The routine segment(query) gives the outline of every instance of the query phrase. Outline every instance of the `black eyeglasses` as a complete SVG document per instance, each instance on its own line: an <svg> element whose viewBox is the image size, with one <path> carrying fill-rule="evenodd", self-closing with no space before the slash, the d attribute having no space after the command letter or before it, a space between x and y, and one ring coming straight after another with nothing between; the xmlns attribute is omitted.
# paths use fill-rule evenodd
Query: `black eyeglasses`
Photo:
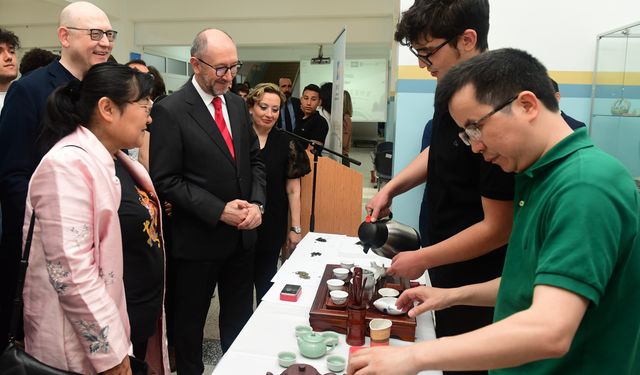
<svg viewBox="0 0 640 375"><path fill-rule="evenodd" d="M88 31L91 39L95 41L99 41L104 37L102 36L106 35L109 42L113 42L116 38L118 32L114 30L89 29L72 27L67 26L66 28L74 30L87 31Z"/></svg>
<svg viewBox="0 0 640 375"><path fill-rule="evenodd" d="M481 137L481 133L480 129L481 123L485 121L493 115L503 109L517 99L519 94L508 99L507 101L493 109L493 110L479 119L474 121L468 121L465 125L464 130L458 134L460 139L468 146L471 146L471 140L478 141Z"/></svg>
<svg viewBox="0 0 640 375"><path fill-rule="evenodd" d="M420 48L420 51L416 50L409 42L403 43L409 48L410 52L416 56L420 60L424 62L429 67L433 65L429 58L435 54L439 50L447 44L453 41L457 36L449 39L445 41L429 51L425 55L419 53L426 49L424 48Z"/></svg>
<svg viewBox="0 0 640 375"><path fill-rule="evenodd" d="M222 77L228 72L226 71L230 71L232 76L235 76L242 65L242 62L239 61L235 64L230 66L216 67L215 67L199 58L196 57L197 60L210 67L214 70L217 77Z"/></svg>

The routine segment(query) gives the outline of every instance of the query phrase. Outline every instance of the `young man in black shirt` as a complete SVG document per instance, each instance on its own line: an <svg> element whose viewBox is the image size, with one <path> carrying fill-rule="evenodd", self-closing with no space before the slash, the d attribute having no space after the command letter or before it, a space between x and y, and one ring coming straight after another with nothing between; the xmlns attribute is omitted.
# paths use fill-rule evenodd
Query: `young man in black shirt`
<svg viewBox="0 0 640 375"><path fill-rule="evenodd" d="M431 145L383 188L366 206L374 218L388 215L392 198L426 181L428 185L427 206L428 218L427 222L428 246L419 250L401 253L394 258L388 274L416 279L428 269L432 285L449 288L488 281L500 276L513 216L513 176L502 171L498 167L483 160L482 155L473 153L458 137L459 129L451 117L446 106L435 107ZM395 40L408 47L417 58L421 68L427 68L433 78L440 79L454 66L475 56L486 50L489 25L489 5L487 0L465 0L447 1L426 0L417 2L404 13L395 33ZM464 306L436 312L436 335L440 337L460 334L491 324L494 309L486 307L468 307Z"/></svg>
<svg viewBox="0 0 640 375"><path fill-rule="evenodd" d="M314 84L309 84L304 88L302 96L300 99L303 114L303 118L294 130L294 133L303 137L318 142L316 143L324 144L329 128L326 121L317 110L318 107L322 102L320 98L320 88Z"/></svg>

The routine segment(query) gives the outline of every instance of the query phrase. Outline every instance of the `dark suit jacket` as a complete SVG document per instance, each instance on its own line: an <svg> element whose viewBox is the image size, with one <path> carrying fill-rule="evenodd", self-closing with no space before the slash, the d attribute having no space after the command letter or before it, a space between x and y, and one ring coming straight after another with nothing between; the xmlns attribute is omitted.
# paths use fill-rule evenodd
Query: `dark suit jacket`
<svg viewBox="0 0 640 375"><path fill-rule="evenodd" d="M297 124L299 124L304 115L301 108L301 103L299 98L294 97L290 97L289 100L291 103L293 108L296 121ZM284 129L284 126L282 126L282 115L283 117L285 113L285 109L284 106L283 106L280 112L280 116L276 122L276 126L279 128ZM284 104L288 106L288 102Z"/></svg>
<svg viewBox="0 0 640 375"><path fill-rule="evenodd" d="M8 91L0 119L0 197L3 214L3 233L20 236L22 229L26 195L29 181L42 156L36 146L36 141L41 129L41 121L46 105L46 100L53 90L75 78L56 60L44 67L37 69L27 76L23 77L11 85Z"/></svg>
<svg viewBox="0 0 640 375"><path fill-rule="evenodd" d="M260 149L258 139L251 125L249 113L243 99L230 93L224 95L227 106L236 157L234 161L217 126L191 81L179 90L153 106L150 143L150 173L158 193L162 199L172 203L173 207L171 224L172 240L169 250L174 258L196 260L213 260L227 258L240 244L247 250L252 249L256 239L256 230L239 230L220 221L220 217L227 202L237 199L266 204L266 172L264 164L259 156Z"/></svg>

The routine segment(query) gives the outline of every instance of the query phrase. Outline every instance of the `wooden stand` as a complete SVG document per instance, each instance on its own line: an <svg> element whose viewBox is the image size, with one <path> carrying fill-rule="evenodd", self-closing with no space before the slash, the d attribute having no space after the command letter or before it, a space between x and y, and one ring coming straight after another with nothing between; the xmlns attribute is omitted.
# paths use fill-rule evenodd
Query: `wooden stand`
<svg viewBox="0 0 640 375"><path fill-rule="evenodd" d="M326 282L326 280L333 278L333 269L341 266L329 264L327 265L313 303L311 308L309 321L314 331L322 331L329 330L341 333L346 334L346 323L347 317L346 304L337 306L327 297L329 292ZM367 335L369 335L368 329L368 325L371 319L378 318L388 319L392 321L391 337L406 341L415 341L416 320L407 316L406 314L393 316L385 314L379 311L372 305L366 312L366 319ZM390 285L388 284L384 287L391 287L400 288L400 284Z"/></svg>
<svg viewBox="0 0 640 375"><path fill-rule="evenodd" d="M341 234L357 237L357 231L362 219L362 177L360 173L337 162L327 157L320 157L318 161L318 169L316 187L315 226L315 232ZM304 236L309 230L309 222L311 207L313 165L313 155L308 152L312 171L301 179L301 222Z"/></svg>

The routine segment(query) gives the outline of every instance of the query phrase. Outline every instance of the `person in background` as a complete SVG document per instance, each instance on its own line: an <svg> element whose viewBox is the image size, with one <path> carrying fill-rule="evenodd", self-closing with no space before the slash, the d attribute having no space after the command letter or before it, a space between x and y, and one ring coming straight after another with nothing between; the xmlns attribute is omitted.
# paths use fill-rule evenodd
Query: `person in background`
<svg viewBox="0 0 640 375"><path fill-rule="evenodd" d="M0 118L0 200L2 207L2 241L0 245L0 291L0 337L6 337L6 332L9 322L9 308L15 289L18 264L22 248L22 228L24 220L25 204L29 179L43 155L37 151L36 139L40 133L40 126L47 98L55 88L73 80L81 80L91 66L98 63L106 62L111 52L118 32L113 30L107 16L101 9L90 3L79 1L66 6L60 13L57 35L61 46L61 58L17 80L10 86Z"/></svg>
<svg viewBox="0 0 640 375"><path fill-rule="evenodd" d="M10 85L17 77L18 73L16 51L20 46L19 38L12 32L6 29L0 28L0 113L3 107L5 98Z"/></svg>
<svg viewBox="0 0 640 375"><path fill-rule="evenodd" d="M343 111L343 119L342 142L342 154L349 156L351 146L352 132L352 126L353 106L350 94L347 90L344 90ZM342 162L345 166L349 166L350 163L346 160L342 160Z"/></svg>
<svg viewBox="0 0 640 375"><path fill-rule="evenodd" d="M287 77L282 77L277 81L281 92L286 96L286 101L283 106L283 110L277 121L277 127L286 130L290 132L294 131L297 126L298 122L302 119L303 115L301 107L301 102L299 98L292 96L293 86L292 80Z"/></svg>
<svg viewBox="0 0 640 375"><path fill-rule="evenodd" d="M155 103L166 97L166 87L161 74L154 66L146 66L148 72L152 74L154 79L154 87L152 91L152 101ZM149 171L149 140L150 138L149 133L146 133L143 140L142 146L138 149L137 160ZM170 205L166 202L163 204L168 215L170 214ZM165 237L169 232L170 231L165 231Z"/></svg>
<svg viewBox="0 0 640 375"><path fill-rule="evenodd" d="M25 351L41 361L59 369L85 374L129 374L130 325L125 298L126 269L123 265L123 243L121 237L121 224L129 231L129 222L119 220L117 215L122 193L128 196L129 188L123 189L117 175L116 158L126 171L123 177L130 175L136 186L144 189L146 214L149 221L145 231L150 241L158 245L153 251L161 251L160 244L158 205L150 178L142 166L129 159L121 150L139 145L149 120L152 78L122 65L104 63L93 66L83 77L83 82L75 80L55 90L48 101L39 145L46 153L31 178L27 199L24 231L28 229L31 216L35 216L34 234L24 288L24 315ZM162 331L157 336L154 354L146 357L158 373L168 374L162 348ZM155 274L152 280L145 280L162 293L162 263L154 271L137 269L146 275ZM158 323L161 312L156 310L145 318Z"/></svg>
<svg viewBox="0 0 640 375"><path fill-rule="evenodd" d="M266 171L260 156L259 140L250 124L251 119L244 101L236 95L228 92L230 84L241 65L234 42L225 32L215 29L206 29L197 34L192 44L190 61L195 75L180 89L153 106L150 145L150 172L160 197L172 204L171 224L172 240L168 261L173 268L176 279L173 286L174 338L178 374L201 374L204 370L202 359L203 332L213 292L217 284L220 303L219 325L223 352L227 351L253 312L253 264L257 227L261 224L266 202Z"/></svg>
<svg viewBox="0 0 640 375"><path fill-rule="evenodd" d="M567 115L562 111L561 112L562 117L573 130L575 130L582 127L586 127L585 123L584 123L573 118ZM561 96L559 89L558 83L554 80L551 77L550 80L555 92L555 96L558 102L560 102Z"/></svg>
<svg viewBox="0 0 640 375"><path fill-rule="evenodd" d="M262 83L253 88L246 99L252 119L252 124L260 142L261 156L266 166L267 176L267 203L262 225L258 227L258 236L254 266L254 283L256 291L256 303L258 304L272 285L271 281L277 270L278 257L282 248L283 258L287 258L301 240L300 201L300 178L310 170L309 161L304 150L289 135L274 128L282 107L286 99L277 86L270 83Z"/></svg>
<svg viewBox="0 0 640 375"><path fill-rule="evenodd" d="M505 172L465 146L458 138L459 129L446 107L434 106L432 143L377 193L366 206L374 220L389 215L392 198L424 182L428 183L427 206L427 246L415 251L402 252L393 258L387 274L412 279L422 276L427 269L432 286L445 288L489 281L501 275L513 216L513 175ZM396 29L395 40L407 46L417 58L421 68L427 68L432 77L440 80L456 65L477 56L488 49L489 13L489 0L459 0L453 1L423 0L416 2L404 13ZM494 310L490 307L457 306L450 309L435 312L437 337L454 336L491 324Z"/></svg>
<svg viewBox="0 0 640 375"><path fill-rule="evenodd" d="M246 103L248 93L249 95L249 88L246 84L242 83L239 83L235 84L235 82L232 86L231 91L242 98Z"/></svg>
<svg viewBox="0 0 640 375"><path fill-rule="evenodd" d="M11 31L0 28L0 116L1 114L8 88L12 81L17 77L16 60L16 49L19 48L19 38ZM2 320L4 316L2 313L3 308L0 307L0 334L4 333L4 329L1 328L4 324ZM0 203L0 238L2 238L2 228L1 205L1 201ZM0 253L0 259L4 260L4 258ZM0 339L4 338L5 336L1 334ZM0 302L4 303L3 299L0 299Z"/></svg>
<svg viewBox="0 0 640 375"><path fill-rule="evenodd" d="M294 133L300 136L316 142L323 145L329 129L327 122L317 110L318 106L321 104L320 95L320 88L314 84L309 84L304 88L301 100L301 106L303 114L303 117L295 128Z"/></svg>
<svg viewBox="0 0 640 375"><path fill-rule="evenodd" d="M148 67L145 61L141 59L133 59L124 64L125 65L129 67L137 70L143 73L148 73L149 71Z"/></svg>
<svg viewBox="0 0 640 375"><path fill-rule="evenodd" d="M430 310L446 309L455 305L496 306L493 324L464 334L425 341L411 346L364 349L352 354L347 374L414 374L425 369L444 369L454 371L491 368L490 374L613 374L630 375L640 373L640 319L639 315L640 263L640 195L627 169L616 159L594 146L584 127L573 131L562 117L545 67L527 52L511 49L502 49L485 53L450 70L438 84L435 101L437 106L447 106L459 129L459 139L474 152L482 154L504 170L516 173L515 210L513 229L502 276L488 282L443 289L424 286L405 290L396 303L412 317Z"/></svg>
<svg viewBox="0 0 640 375"><path fill-rule="evenodd" d="M59 56L50 51L39 48L32 48L24 54L21 60L19 70L21 75L24 76L36 69L47 65L58 58Z"/></svg>
<svg viewBox="0 0 640 375"><path fill-rule="evenodd" d="M154 77L154 87L152 93L152 99L154 103L158 101L167 96L166 87L165 83L163 79L162 75L158 69L153 66L149 65L147 67L149 71Z"/></svg>

